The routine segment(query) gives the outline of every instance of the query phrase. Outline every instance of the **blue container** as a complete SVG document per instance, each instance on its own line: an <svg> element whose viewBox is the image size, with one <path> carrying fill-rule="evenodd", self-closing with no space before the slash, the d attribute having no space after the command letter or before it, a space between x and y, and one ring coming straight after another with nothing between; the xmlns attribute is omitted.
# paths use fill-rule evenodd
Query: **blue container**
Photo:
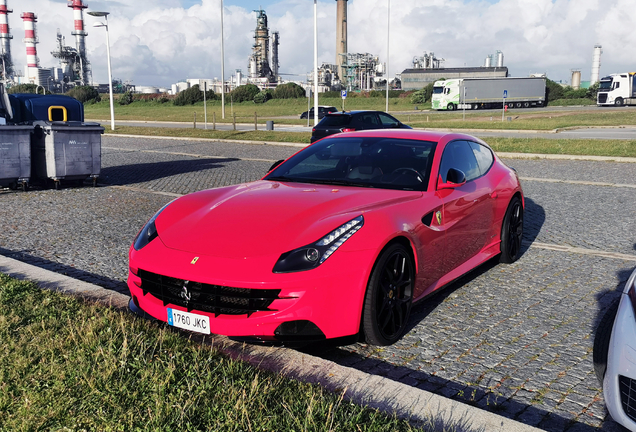
<svg viewBox="0 0 636 432"><path fill-rule="evenodd" d="M14 123L31 123L35 121L62 121L62 112L66 110L66 121L84 122L84 115L83 104L72 97L60 95L12 94L10 97L12 107L14 107ZM50 107L59 107L54 109L50 114ZM19 106L18 110L15 106ZM50 115L54 116L51 119Z"/></svg>

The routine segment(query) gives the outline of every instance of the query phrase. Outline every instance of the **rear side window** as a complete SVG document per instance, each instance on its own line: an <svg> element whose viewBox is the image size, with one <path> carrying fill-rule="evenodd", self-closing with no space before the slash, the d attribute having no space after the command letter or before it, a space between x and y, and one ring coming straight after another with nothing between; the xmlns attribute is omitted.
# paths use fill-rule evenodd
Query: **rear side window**
<svg viewBox="0 0 636 432"><path fill-rule="evenodd" d="M351 121L351 115L326 115L320 123L320 126L333 126L340 127L348 125Z"/></svg>
<svg viewBox="0 0 636 432"><path fill-rule="evenodd" d="M465 174L467 182L479 177L481 174L478 164L473 151L467 141L454 141L448 144L447 144L443 154L439 172L443 182L447 182L447 177L448 171L452 168L460 170Z"/></svg>
<svg viewBox="0 0 636 432"><path fill-rule="evenodd" d="M359 116L359 120L363 125L370 126L380 126L380 122L376 113L364 113Z"/></svg>
<svg viewBox="0 0 636 432"><path fill-rule="evenodd" d="M491 167L494 161L494 157L490 149L480 144L473 142L469 142L472 149L478 164L482 176L487 173Z"/></svg>

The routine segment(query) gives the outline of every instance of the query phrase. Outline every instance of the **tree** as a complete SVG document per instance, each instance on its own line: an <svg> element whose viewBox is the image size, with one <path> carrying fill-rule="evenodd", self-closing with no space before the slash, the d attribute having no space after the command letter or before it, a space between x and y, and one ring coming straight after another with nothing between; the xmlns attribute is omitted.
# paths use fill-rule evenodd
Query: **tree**
<svg viewBox="0 0 636 432"><path fill-rule="evenodd" d="M549 79L546 79L546 100L549 102L564 98L564 88L559 84Z"/></svg>
<svg viewBox="0 0 636 432"><path fill-rule="evenodd" d="M254 101L255 96L260 92L259 88L255 85L251 84L246 84L248 85L243 85L238 87L231 92L231 98L234 103L238 103L248 101Z"/></svg>
<svg viewBox="0 0 636 432"><path fill-rule="evenodd" d="M76 86L69 90L66 94L67 95L74 98L83 103L95 103L101 101L101 97L97 89L91 86Z"/></svg>
<svg viewBox="0 0 636 432"><path fill-rule="evenodd" d="M305 90L297 84L292 82L288 82L290 83L282 84L277 86L273 93L273 99L281 99L304 98L306 95Z"/></svg>
<svg viewBox="0 0 636 432"><path fill-rule="evenodd" d="M417 91L411 95L410 102L414 104L423 104L431 99L434 85L433 81L425 87Z"/></svg>

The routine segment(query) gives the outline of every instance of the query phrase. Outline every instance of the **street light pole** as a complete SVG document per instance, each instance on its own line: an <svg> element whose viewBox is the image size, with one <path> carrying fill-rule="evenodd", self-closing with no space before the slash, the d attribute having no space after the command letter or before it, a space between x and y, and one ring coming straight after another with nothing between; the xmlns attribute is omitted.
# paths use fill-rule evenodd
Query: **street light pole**
<svg viewBox="0 0 636 432"><path fill-rule="evenodd" d="M112 76L111 61L110 48L109 35L108 18L109 12L88 12L88 14L93 16L100 17L104 17L105 23L98 22L92 25L95 27L105 27L106 31L107 39L107 58L108 70L109 88L110 104L111 126L111 130L114 131L115 129L114 105L113 96Z"/></svg>
<svg viewBox="0 0 636 432"><path fill-rule="evenodd" d="M388 7L387 14L387 50L386 73L386 112L389 113L389 77L390 79L389 72L389 51L390 47L389 43L390 31L390 0L387 0L387 9Z"/></svg>
<svg viewBox="0 0 636 432"><path fill-rule="evenodd" d="M225 82L224 75L224 18L223 20L224 14L224 4L223 0L221 0L221 69L221 73L222 105L222 119L225 119L225 93L224 80Z"/></svg>
<svg viewBox="0 0 636 432"><path fill-rule="evenodd" d="M317 29L317 0L314 0L314 127L318 124L319 111L318 90L318 52Z"/></svg>

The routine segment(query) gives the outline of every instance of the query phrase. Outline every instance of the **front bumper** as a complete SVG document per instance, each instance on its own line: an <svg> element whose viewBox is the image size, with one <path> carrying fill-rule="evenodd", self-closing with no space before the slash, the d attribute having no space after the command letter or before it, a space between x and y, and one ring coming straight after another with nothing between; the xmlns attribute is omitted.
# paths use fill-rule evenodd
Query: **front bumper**
<svg viewBox="0 0 636 432"><path fill-rule="evenodd" d="M200 257L196 265L192 264L193 254L166 248L160 241L153 241L140 252L131 248L128 284L134 305L155 319L167 322L167 308L208 316L212 333L232 337L253 338L263 340L282 340L281 332L299 331L298 337L306 337L310 339L314 336L330 339L354 335L359 332L362 309L367 282L375 257L375 250L351 251L340 250L318 268L302 272L282 274L272 274L272 264L265 265L261 263L217 257ZM220 314L202 311L164 302L143 289L142 279L137 275L140 269L170 277L207 284L253 290L280 290L278 298L269 305L270 310L238 315Z"/></svg>
<svg viewBox="0 0 636 432"><path fill-rule="evenodd" d="M608 411L615 421L631 430L636 430L636 319L630 298L625 294L636 281L636 269L632 274L620 301L612 332L608 354L607 367L603 383L603 391Z"/></svg>

